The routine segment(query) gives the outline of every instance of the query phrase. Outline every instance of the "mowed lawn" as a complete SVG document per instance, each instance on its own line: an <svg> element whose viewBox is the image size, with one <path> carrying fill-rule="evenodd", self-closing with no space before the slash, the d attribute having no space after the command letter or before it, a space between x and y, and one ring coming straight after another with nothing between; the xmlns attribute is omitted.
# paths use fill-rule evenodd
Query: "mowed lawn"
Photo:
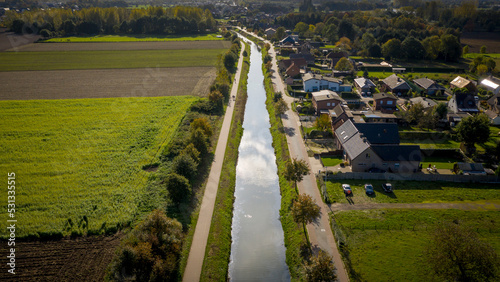
<svg viewBox="0 0 500 282"><path fill-rule="evenodd" d="M45 42L147 42L170 41L201 41L222 40L225 38L221 37L217 37L217 34L207 34L203 35L197 34L195 35L178 35L150 36L133 36L111 35L102 35L90 37L70 37L54 38L43 41Z"/></svg>
<svg viewBox="0 0 500 282"><path fill-rule="evenodd" d="M221 54L227 49L207 49L203 50L197 49L192 50L188 49L182 49L178 50L144 50L122 51L82 51L62 52L58 51L36 52L0 52L0 71L24 71L49 70L101 69L145 68L188 67L195 66L199 67L208 66L215 66L219 54Z"/></svg>
<svg viewBox="0 0 500 282"><path fill-rule="evenodd" d="M500 211L470 211L448 210L369 210L367 211L346 211L336 212L334 217L346 240L352 265L356 279L351 276L351 280L362 281L441 281L432 275L430 266L425 255L425 250L429 244L432 244L432 232L437 224L454 221L479 231L479 237L491 244L496 251L500 253L500 241L498 235L500 231Z"/></svg>
<svg viewBox="0 0 500 282"><path fill-rule="evenodd" d="M148 174L142 170L143 165L155 162L163 147L167 145L189 107L197 98L189 96L176 97L83 99L63 100L0 101L0 171L7 181L7 172L16 172L16 218L18 222L16 232L18 238L34 235L82 233L101 233L125 224L140 216L140 205L149 203L143 194ZM7 197L0 197L0 206L7 207ZM6 222L8 216L6 212L0 214L0 220ZM0 232L0 236L6 238L5 229Z"/></svg>
<svg viewBox="0 0 500 282"><path fill-rule="evenodd" d="M399 181L363 180L338 180L326 182L327 191L329 198L332 202L343 203L348 203L342 189L341 184L345 183L350 185L353 191L352 201L356 204L375 203L412 203L435 202L448 202L475 201L494 200L498 202L500 199L500 187L494 184L480 183L464 183L442 182L416 181L407 181L403 180ZM366 195L364 188L365 183L373 184L375 195L371 196ZM394 193L385 193L381 185L386 182L389 182L393 185Z"/></svg>

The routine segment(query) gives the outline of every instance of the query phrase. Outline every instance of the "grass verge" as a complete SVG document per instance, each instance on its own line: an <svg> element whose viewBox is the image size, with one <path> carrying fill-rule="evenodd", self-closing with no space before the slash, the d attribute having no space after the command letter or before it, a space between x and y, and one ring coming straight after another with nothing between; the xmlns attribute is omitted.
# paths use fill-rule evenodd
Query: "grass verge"
<svg viewBox="0 0 500 282"><path fill-rule="evenodd" d="M430 267L425 258L424 251L426 247L432 240L432 231L435 226L443 222L455 222L472 228L479 233L479 237L489 242L498 253L500 249L500 241L498 237L500 227L497 223L500 219L500 213L496 211L470 211L448 210L371 210L367 211L342 211L335 214L336 225L345 238L343 247L344 259L348 256L348 262L352 267L350 275L352 280L361 281L438 281L430 275Z"/></svg>
<svg viewBox="0 0 500 282"><path fill-rule="evenodd" d="M222 171L213 214L209 236L207 242L207 246L200 281L227 281L228 277L228 270L231 248L231 236L233 207L236 176L236 168L238 157L238 150L243 131L242 127L247 96L247 80L250 62L249 59L249 46L245 44L248 56L244 58L238 90L238 98L236 102L229 134Z"/></svg>

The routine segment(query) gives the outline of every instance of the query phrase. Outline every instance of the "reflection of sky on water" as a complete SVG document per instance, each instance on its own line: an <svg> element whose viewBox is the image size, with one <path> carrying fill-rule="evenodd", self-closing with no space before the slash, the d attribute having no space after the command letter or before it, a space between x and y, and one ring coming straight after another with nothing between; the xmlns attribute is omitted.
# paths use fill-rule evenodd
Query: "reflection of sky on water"
<svg viewBox="0 0 500 282"><path fill-rule="evenodd" d="M230 281L290 281L290 276L285 260L285 252L283 232L279 217L279 212L281 199L272 138L269 129L269 118L265 103L265 90L263 86L263 76L261 68L262 63L261 54L252 43L250 70L247 89L248 95L243 125L244 130L239 149L239 153L236 171L235 201L233 214L231 255L229 267Z"/></svg>

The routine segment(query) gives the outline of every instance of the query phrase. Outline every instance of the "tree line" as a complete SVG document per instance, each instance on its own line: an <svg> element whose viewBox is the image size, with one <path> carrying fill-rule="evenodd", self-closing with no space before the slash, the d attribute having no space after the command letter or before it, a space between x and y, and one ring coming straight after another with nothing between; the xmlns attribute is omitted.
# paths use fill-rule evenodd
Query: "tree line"
<svg viewBox="0 0 500 282"><path fill-rule="evenodd" d="M30 33L38 33L44 36L65 36L79 34L138 34L175 35L213 32L216 28L217 24L210 11L195 7L183 7L179 6L170 8L156 7L149 7L145 9L107 8L92 7L79 10L65 9L60 8L43 10L39 9L19 13L12 11L6 12L6 25L13 31L19 34Z"/></svg>

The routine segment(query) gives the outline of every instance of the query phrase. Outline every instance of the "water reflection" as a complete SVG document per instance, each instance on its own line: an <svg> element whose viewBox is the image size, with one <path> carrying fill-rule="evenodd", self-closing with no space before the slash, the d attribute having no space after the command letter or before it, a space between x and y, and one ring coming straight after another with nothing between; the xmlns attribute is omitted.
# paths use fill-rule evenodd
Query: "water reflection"
<svg viewBox="0 0 500 282"><path fill-rule="evenodd" d="M234 210L233 214L231 255L229 269L230 281L290 281L290 276L285 260L285 252L283 232L279 217L280 203L281 199L274 152L272 145L272 138L269 130L270 126L268 113L265 104L266 95L263 84L262 61L260 52L252 42L250 61L251 61L247 87L248 97L243 125L244 130L239 150L239 157L236 170L236 181Z"/></svg>

